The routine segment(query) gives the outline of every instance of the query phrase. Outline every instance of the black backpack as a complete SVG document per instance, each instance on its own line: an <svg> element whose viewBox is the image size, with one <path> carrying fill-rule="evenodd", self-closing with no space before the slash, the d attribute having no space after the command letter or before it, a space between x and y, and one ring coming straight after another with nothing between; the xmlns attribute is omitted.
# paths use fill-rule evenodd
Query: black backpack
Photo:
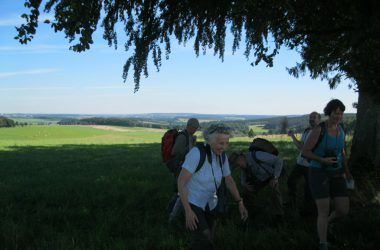
<svg viewBox="0 0 380 250"><path fill-rule="evenodd" d="M255 138L251 143L249 147L249 150L251 154L252 158L268 175L272 175L266 168L261 165L263 162L256 157L256 152L259 151L265 152L277 156L279 155L279 152L277 148L269 141L263 138ZM250 172L250 168L247 169L248 172L247 175L253 177L253 173ZM283 167L282 171L282 173L284 169Z"/></svg>
<svg viewBox="0 0 380 250"><path fill-rule="evenodd" d="M277 148L269 141L263 138L255 138L251 143L249 147L249 151L261 151L265 152L278 156L279 152Z"/></svg>

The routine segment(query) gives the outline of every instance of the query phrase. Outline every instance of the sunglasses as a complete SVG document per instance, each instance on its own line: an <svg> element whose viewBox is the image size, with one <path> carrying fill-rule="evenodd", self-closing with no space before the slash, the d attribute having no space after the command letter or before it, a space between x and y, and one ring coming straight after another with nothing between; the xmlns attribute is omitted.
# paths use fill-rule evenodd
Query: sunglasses
<svg viewBox="0 0 380 250"><path fill-rule="evenodd" d="M211 127L210 125L210 130L209 134L219 133L222 134L230 134L231 132L231 128L224 125L212 125Z"/></svg>

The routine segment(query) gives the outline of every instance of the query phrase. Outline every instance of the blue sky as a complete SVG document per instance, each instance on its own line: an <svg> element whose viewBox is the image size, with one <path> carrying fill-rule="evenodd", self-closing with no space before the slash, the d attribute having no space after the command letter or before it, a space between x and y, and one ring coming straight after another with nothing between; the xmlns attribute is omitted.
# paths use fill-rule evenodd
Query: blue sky
<svg viewBox="0 0 380 250"><path fill-rule="evenodd" d="M336 90L330 90L327 83L320 80L313 80L307 75L297 79L289 75L285 68L294 66L299 56L294 52L283 49L275 59L273 68L268 68L262 64L252 68L241 50L232 55L231 46L227 46L223 63L210 50L205 56L201 55L197 58L190 43L185 47L172 40L172 52L168 61L164 60L159 73L151 62L149 66L149 77L141 80L139 92L134 93L134 85L132 77L124 83L122 77L122 68L130 52L125 52L121 43L118 50L108 46L106 41L102 39L102 29L97 30L92 48L85 53L75 53L68 49L70 45L62 33L56 33L46 24L41 23L34 40L27 45L21 45L13 38L16 34L15 26L19 26L22 21L20 17L24 10L23 1L1 0L0 8L0 113L53 113L108 114L163 113L177 113L275 115L306 114L314 110L322 112L324 106L331 98L338 98L346 104L346 112L355 113L352 103L357 101L358 95L352 89L348 89L349 81L342 82ZM124 38L123 33L119 32L120 42ZM47 16L44 12L41 21Z"/></svg>

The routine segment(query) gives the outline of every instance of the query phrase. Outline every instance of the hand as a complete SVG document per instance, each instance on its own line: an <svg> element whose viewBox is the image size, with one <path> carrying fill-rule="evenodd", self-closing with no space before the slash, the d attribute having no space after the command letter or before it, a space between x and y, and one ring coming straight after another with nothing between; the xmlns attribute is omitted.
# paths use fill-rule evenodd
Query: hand
<svg viewBox="0 0 380 250"><path fill-rule="evenodd" d="M246 220L248 217L248 212L244 205L243 201L239 202L239 210L241 217L242 220L245 221L246 221Z"/></svg>
<svg viewBox="0 0 380 250"><path fill-rule="evenodd" d="M347 169L345 169L344 178L348 180L354 179L353 178L353 177L349 170Z"/></svg>
<svg viewBox="0 0 380 250"><path fill-rule="evenodd" d="M190 210L185 211L186 223L186 228L192 231L196 230L197 228L197 223L199 222L197 217L195 213L194 213L192 209L188 209Z"/></svg>
<svg viewBox="0 0 380 250"><path fill-rule="evenodd" d="M325 157L321 159L321 162L322 164L330 166L337 163L337 158L335 157Z"/></svg>

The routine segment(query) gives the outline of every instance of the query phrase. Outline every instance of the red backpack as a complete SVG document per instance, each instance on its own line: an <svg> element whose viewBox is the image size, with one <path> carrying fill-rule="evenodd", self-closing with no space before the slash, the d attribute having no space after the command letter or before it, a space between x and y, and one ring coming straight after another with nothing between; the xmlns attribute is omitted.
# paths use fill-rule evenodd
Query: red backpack
<svg viewBox="0 0 380 250"><path fill-rule="evenodd" d="M178 129L174 128L166 131L162 138L161 143L161 154L163 162L166 163L172 158L171 153L175 140L179 133Z"/></svg>

